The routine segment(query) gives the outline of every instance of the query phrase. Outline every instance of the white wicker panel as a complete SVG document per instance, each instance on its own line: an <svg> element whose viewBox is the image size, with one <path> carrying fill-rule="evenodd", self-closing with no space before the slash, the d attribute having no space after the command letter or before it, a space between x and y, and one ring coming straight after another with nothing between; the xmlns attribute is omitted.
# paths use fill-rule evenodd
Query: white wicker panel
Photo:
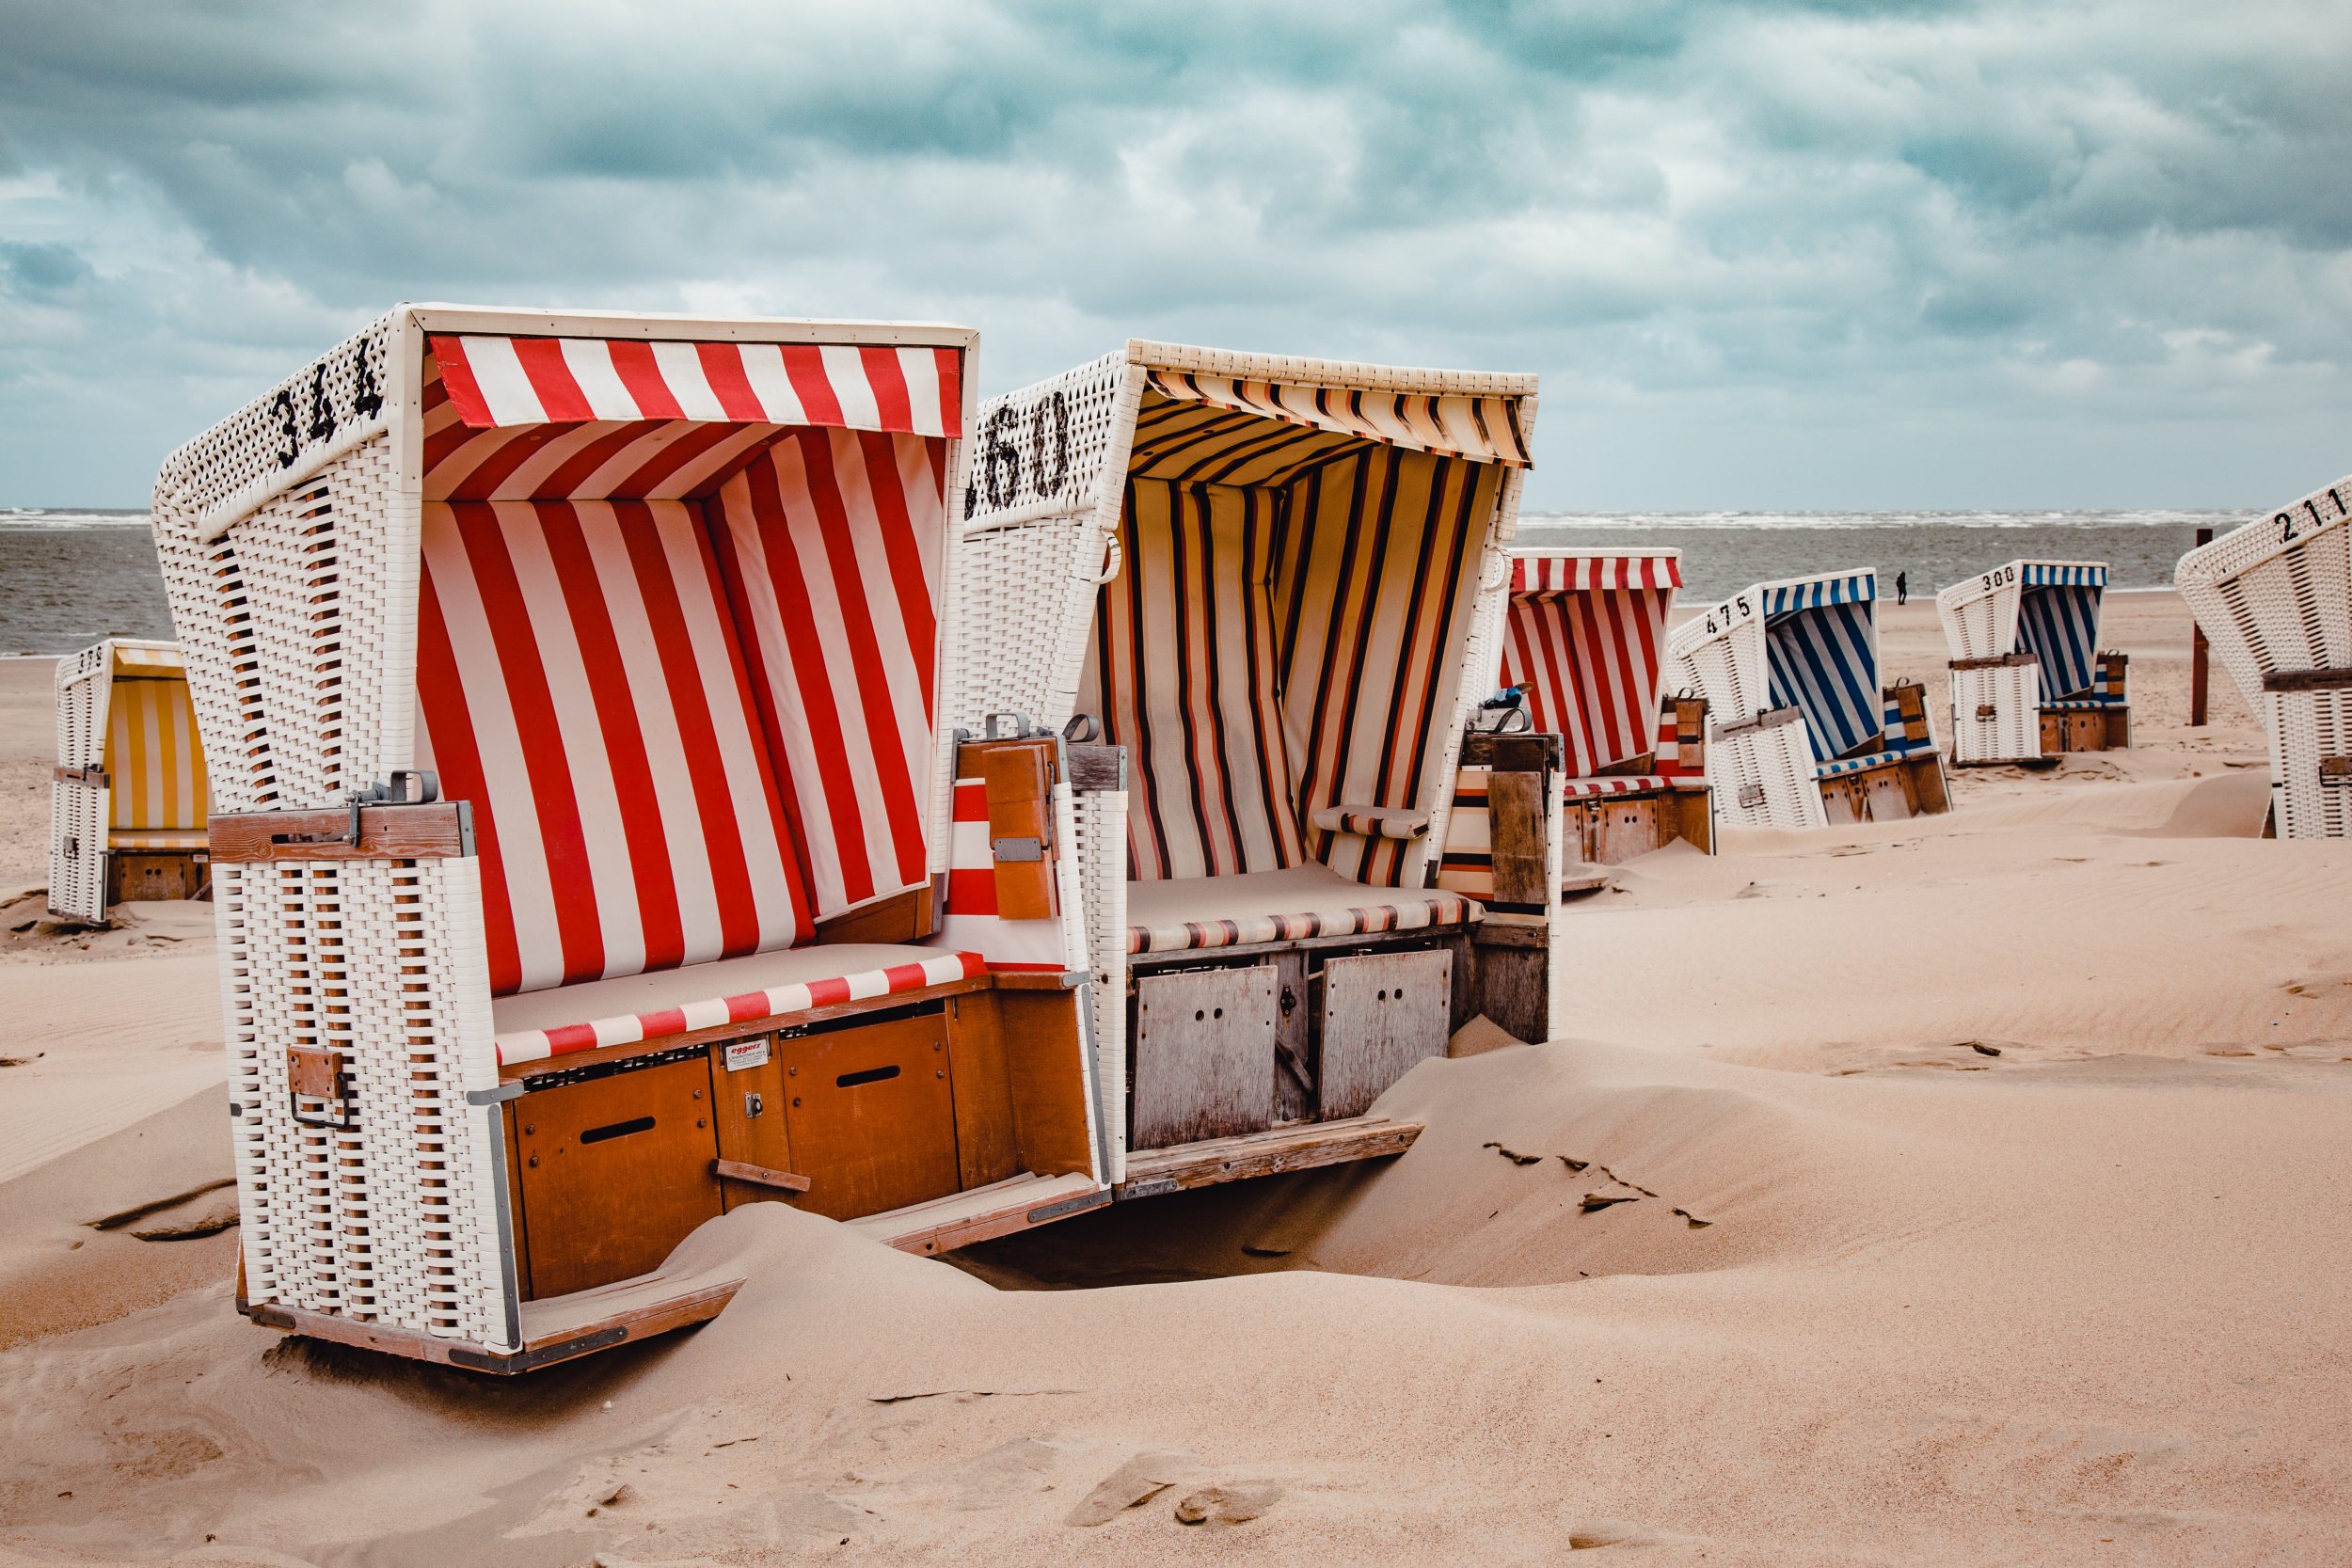
<svg viewBox="0 0 2352 1568"><path fill-rule="evenodd" d="M2022 589L2014 578L1987 590L1977 578L1943 591L1937 596L1937 610L1947 639L1949 655L1953 659L1998 657L2015 648L2016 626Z"/></svg>
<svg viewBox="0 0 2352 1568"><path fill-rule="evenodd" d="M2319 769L2322 758L2352 756L2352 690L2338 689L2265 694L2258 705L2271 732L2276 832L2280 838L2341 838L2352 836L2352 785L2323 784Z"/></svg>
<svg viewBox="0 0 2352 1568"><path fill-rule="evenodd" d="M1826 826L1826 814L1804 722L1794 721L1710 736L1708 752L1708 773L1721 814L1729 820L1744 826L1807 829ZM1742 801L1742 792L1761 788L1761 798Z"/></svg>
<svg viewBox="0 0 2352 1568"><path fill-rule="evenodd" d="M58 660L55 673L56 765L70 769L103 767L106 719L105 708L111 684L112 643L103 641Z"/></svg>
<svg viewBox="0 0 2352 1568"><path fill-rule="evenodd" d="M453 859L423 862L341 860L220 866L217 879L232 1098L238 1104L237 1157L249 1298L512 1349L509 1263L501 1233L494 1115L467 1105L465 1093L496 1085L476 862ZM348 1109L303 1101L305 1117L349 1121L347 1128L303 1122L288 1094L286 1050L298 1045L342 1052L352 1084Z"/></svg>
<svg viewBox="0 0 2352 1568"><path fill-rule="evenodd" d="M167 510L175 525L200 535L225 521L247 514L282 489L304 482L334 459L386 430L392 403L389 361L395 318L389 313L170 455L163 466L156 491L158 527Z"/></svg>
<svg viewBox="0 0 2352 1568"><path fill-rule="evenodd" d="M981 734L989 714L1012 710L1057 730L1067 722L1073 709L1109 536L1093 516L1068 515L966 534L957 546L960 601L946 630L954 650L946 673L940 710L942 728Z"/></svg>
<svg viewBox="0 0 2352 1568"><path fill-rule="evenodd" d="M105 920L108 828L111 817L110 790L103 786L60 778L53 783L49 866L48 910L59 917L96 925Z"/></svg>
<svg viewBox="0 0 2352 1568"><path fill-rule="evenodd" d="M1950 672L1951 724L1954 761L1964 765L2036 759L2041 756L2039 663L2027 663ZM1979 709L1988 705L1995 710L1990 718L1979 718Z"/></svg>
<svg viewBox="0 0 2352 1568"><path fill-rule="evenodd" d="M1075 798L1070 862L1077 867L1093 990L1092 1000L1098 1086L1104 1112L1109 1164L1106 1180L1124 1181L1127 1095L1126 1062L1127 794L1123 791L1086 791Z"/></svg>
<svg viewBox="0 0 2352 1568"><path fill-rule="evenodd" d="M966 496L966 526L993 529L1025 516L1095 511L1106 489L1115 494L1122 484L1141 381L1123 353L1116 353L985 403L979 411Z"/></svg>
<svg viewBox="0 0 2352 1568"><path fill-rule="evenodd" d="M2352 543L2345 517L2352 503L2352 476L2185 554L2176 569L2176 584L2212 645L2213 651L2257 708L2262 674L2274 670L2341 667L2352 662L2352 607L2345 593L2347 546Z"/></svg>

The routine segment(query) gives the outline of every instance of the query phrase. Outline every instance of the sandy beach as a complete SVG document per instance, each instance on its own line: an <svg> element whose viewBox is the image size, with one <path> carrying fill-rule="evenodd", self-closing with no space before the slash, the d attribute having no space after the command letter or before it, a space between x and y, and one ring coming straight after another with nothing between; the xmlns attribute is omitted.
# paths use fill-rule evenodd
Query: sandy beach
<svg viewBox="0 0 2352 1568"><path fill-rule="evenodd" d="M1590 1548L1600 1562L1744 1564L2339 1562L2352 1506L2352 957L2343 936L2352 844L2259 840L2267 781L2259 729L2218 671L2210 727L2186 729L2189 623L2173 594L2111 594L2101 641L2130 653L2136 750L1956 774L1951 816L1803 835L1731 832L1714 859L1677 846L1631 863L1573 911L1577 1037L1422 1064L1379 1102L1428 1127L1402 1159L1139 1202L982 1246L951 1264L892 1253L828 1221L765 1203L706 1225L683 1250L748 1269L751 1283L713 1324L509 1383L278 1338L232 1312L236 1237L209 909L136 905L106 934L61 934L39 921L52 735L47 661L0 660L0 1560L45 1563L402 1564L1287 1562L1545 1564ZM1884 670L1925 679L1944 729L1943 641L1930 603L1883 607ZM1223 1517L1179 1523L1180 1501L1218 1487Z"/></svg>

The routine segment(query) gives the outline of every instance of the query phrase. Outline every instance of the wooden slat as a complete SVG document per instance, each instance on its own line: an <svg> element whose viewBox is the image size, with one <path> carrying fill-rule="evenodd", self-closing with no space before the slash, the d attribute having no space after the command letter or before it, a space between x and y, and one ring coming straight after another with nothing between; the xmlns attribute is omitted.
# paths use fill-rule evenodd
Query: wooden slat
<svg viewBox="0 0 2352 1568"><path fill-rule="evenodd" d="M1009 920L1037 920L1053 918L1058 912L1051 794L1057 768L1053 739L1026 739L1015 741L968 742L960 749L959 773L980 778L985 784L999 917ZM1034 858L1008 858L1008 848L1017 843L1033 848Z"/></svg>
<svg viewBox="0 0 2352 1568"><path fill-rule="evenodd" d="M919 942L937 931L936 902L932 886L929 882L817 921L815 941L818 944L867 943L876 944L908 944Z"/></svg>
<svg viewBox="0 0 2352 1568"><path fill-rule="evenodd" d="M1517 733L1502 735L1473 730L1464 736L1460 762L1463 767L1484 767L1514 771L1542 771L1562 767L1563 742L1559 736L1542 733Z"/></svg>
<svg viewBox="0 0 2352 1568"><path fill-rule="evenodd" d="M210 853L215 862L230 863L341 859L419 859L461 857L472 854L469 804L460 801L363 807L358 843L343 841L353 820L348 808L263 813L215 814L209 820Z"/></svg>
<svg viewBox="0 0 2352 1568"><path fill-rule="evenodd" d="M712 1162L713 1174L723 1179L786 1192L805 1193L811 1189L812 1181L808 1177L735 1160L718 1159Z"/></svg>
<svg viewBox="0 0 2352 1568"><path fill-rule="evenodd" d="M1795 706L1767 711L1751 720L1726 724L1717 724L1713 731L1713 737L1718 739L1796 722L1801 719L1801 710Z"/></svg>
<svg viewBox="0 0 2352 1568"><path fill-rule="evenodd" d="M737 1278L642 1304L617 1291L614 1309L602 1315L564 1323L560 1329L527 1338L521 1352L501 1353L469 1341L441 1338L404 1329L276 1305L253 1305L245 1308L249 1319L258 1324L310 1338L391 1354L499 1375L516 1375L625 1343L663 1334L717 1317L744 1282ZM560 1299L524 1307L526 1327L541 1308L561 1309L565 1304Z"/></svg>
<svg viewBox="0 0 2352 1568"><path fill-rule="evenodd" d="M1424 1130L1423 1122L1359 1117L1339 1121L1273 1129L1263 1132L1178 1146L1163 1149L1130 1152L1119 1197L1129 1199L1359 1160L1388 1157L1406 1151Z"/></svg>
<svg viewBox="0 0 2352 1568"><path fill-rule="evenodd" d="M1493 893L1488 902L1508 910L1536 911L1549 909L1555 895L1548 884L1546 834L1551 799L1547 775L1538 772L1496 770L1487 782Z"/></svg>
<svg viewBox="0 0 2352 1568"><path fill-rule="evenodd" d="M2268 692L2280 692L2343 689L2352 686L2352 669L2334 668L2271 672L2263 677L2263 689Z"/></svg>
<svg viewBox="0 0 2352 1568"><path fill-rule="evenodd" d="M2011 653L2003 655L1968 657L1950 661L1949 669L1955 672L1963 672L2015 667L2039 663L2037 656L2031 653Z"/></svg>

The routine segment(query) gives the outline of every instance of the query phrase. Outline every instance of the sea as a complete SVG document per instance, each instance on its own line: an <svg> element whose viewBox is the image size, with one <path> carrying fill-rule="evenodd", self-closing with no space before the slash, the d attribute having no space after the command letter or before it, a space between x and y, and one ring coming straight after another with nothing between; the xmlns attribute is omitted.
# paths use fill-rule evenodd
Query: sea
<svg viewBox="0 0 2352 1568"><path fill-rule="evenodd" d="M1900 571L1916 597L2003 562L2023 557L2108 562L2111 586L2122 589L2169 587L2175 563L2202 526L2225 532L2251 512L2142 511L1701 513L1523 514L1522 540L1564 546L1672 546L1682 550L1685 603L1720 598L1750 583L1818 572L1874 567L1888 593ZM108 636L170 638L171 624L144 511L0 507L0 656L62 656Z"/></svg>

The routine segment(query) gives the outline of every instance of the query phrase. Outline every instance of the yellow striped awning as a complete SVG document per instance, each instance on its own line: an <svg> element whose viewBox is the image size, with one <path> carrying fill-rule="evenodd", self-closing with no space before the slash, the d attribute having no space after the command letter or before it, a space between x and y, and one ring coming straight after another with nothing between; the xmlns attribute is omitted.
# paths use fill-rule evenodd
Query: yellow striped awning
<svg viewBox="0 0 2352 1568"><path fill-rule="evenodd" d="M1530 467L1530 459L1518 427L1514 398L1503 396L1385 391L1234 378L1152 367L1147 370L1147 393L1180 402L1188 402L1408 449L1518 467Z"/></svg>

